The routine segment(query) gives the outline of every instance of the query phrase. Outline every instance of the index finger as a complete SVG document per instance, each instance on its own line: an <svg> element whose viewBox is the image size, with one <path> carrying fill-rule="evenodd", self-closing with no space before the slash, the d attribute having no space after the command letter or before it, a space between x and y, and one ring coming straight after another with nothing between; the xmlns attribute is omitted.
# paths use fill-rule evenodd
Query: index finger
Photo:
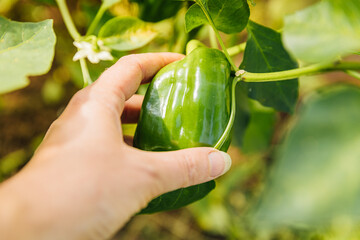
<svg viewBox="0 0 360 240"><path fill-rule="evenodd" d="M124 101L128 100L136 91L141 83L147 81L155 75L161 68L170 63L183 58L185 55L174 53L146 53L142 54L136 54L124 56L120 59L112 66L103 73L93 86L95 87L102 88L103 92L114 93Z"/></svg>

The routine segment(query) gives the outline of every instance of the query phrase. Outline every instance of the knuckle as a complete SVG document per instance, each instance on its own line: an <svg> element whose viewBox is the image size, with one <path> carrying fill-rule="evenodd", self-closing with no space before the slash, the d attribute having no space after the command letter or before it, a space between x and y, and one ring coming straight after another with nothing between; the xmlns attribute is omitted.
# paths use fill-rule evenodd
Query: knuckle
<svg viewBox="0 0 360 240"><path fill-rule="evenodd" d="M118 89L114 88L107 91L103 90L99 90L99 93L93 98L105 109L107 109L114 113L120 112L123 106L125 101L125 97L123 92L120 88Z"/></svg>
<svg viewBox="0 0 360 240"><path fill-rule="evenodd" d="M184 181L183 181L185 186L191 185L195 183L196 181L198 171L197 166L196 156L187 154L184 154L179 161L179 162L181 166L180 167L183 171Z"/></svg>
<svg viewBox="0 0 360 240"><path fill-rule="evenodd" d="M151 161L151 159L149 159L149 162L143 165L142 166L142 171L140 172L143 172L151 182L158 182L162 181L162 176L159 170L159 167L156 166L155 162Z"/></svg>
<svg viewBox="0 0 360 240"><path fill-rule="evenodd" d="M85 89L83 89L79 91L74 94L70 102L70 104L74 106L78 106L82 104L86 101L88 97L84 90Z"/></svg>
<svg viewBox="0 0 360 240"><path fill-rule="evenodd" d="M148 189L152 196L156 196L160 193L164 193L166 188L165 184L164 184L167 180L168 179L164 179L164 175L162 174L160 170L161 168L152 162L148 162L150 163L141 166L142 177L144 177L146 183L149 187Z"/></svg>
<svg viewBox="0 0 360 240"><path fill-rule="evenodd" d="M139 59L139 56L136 54L131 54L126 56L125 56L121 58L122 61L126 63L128 70L132 72L141 73L141 79L143 78L145 74L145 70Z"/></svg>

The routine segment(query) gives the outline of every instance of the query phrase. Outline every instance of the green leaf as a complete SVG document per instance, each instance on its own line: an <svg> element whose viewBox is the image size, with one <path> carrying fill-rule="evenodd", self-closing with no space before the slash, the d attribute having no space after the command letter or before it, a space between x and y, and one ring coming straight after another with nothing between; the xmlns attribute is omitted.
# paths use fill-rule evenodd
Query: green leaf
<svg viewBox="0 0 360 240"><path fill-rule="evenodd" d="M185 16L185 23L186 31L189 32L195 28L207 23L208 22L206 17L205 15L198 4L193 4L188 10Z"/></svg>
<svg viewBox="0 0 360 240"><path fill-rule="evenodd" d="M139 6L139 18L145 21L150 22L158 22L165 19L175 16L179 10L183 7L183 2L176 0L131 0L134 2L138 2Z"/></svg>
<svg viewBox="0 0 360 240"><path fill-rule="evenodd" d="M235 95L236 99L236 110L235 119L234 121L232 133L233 133L232 138L232 144L234 144L237 146L242 147L244 144L244 140L245 132L250 122L251 118L251 111L249 101L249 99L247 95L247 91L246 87L242 84L237 84L236 89Z"/></svg>
<svg viewBox="0 0 360 240"><path fill-rule="evenodd" d="M318 3L301 11L289 16L285 18L283 38L285 46L297 58L308 63L332 61L337 59L342 56L348 55L360 50L360 4L358 0L348 0L344 1L338 0L326 0Z"/></svg>
<svg viewBox="0 0 360 240"><path fill-rule="evenodd" d="M240 32L245 28L249 18L250 12L247 0L197 0L196 2L203 5L208 12L214 22L216 28L221 31L228 34ZM202 9L198 4L193 4L189 9L185 16L186 24L186 28L187 32L208 22L208 21Z"/></svg>
<svg viewBox="0 0 360 240"><path fill-rule="evenodd" d="M272 139L277 118L274 109L262 106L256 101L252 100L247 97L247 88L243 83L237 85L236 90L236 115L233 127L233 134L232 143L240 148L243 153L247 154L264 152L268 150Z"/></svg>
<svg viewBox="0 0 360 240"><path fill-rule="evenodd" d="M176 190L162 195L152 200L148 205L148 206L141 211L140 214L148 214L157 212L162 211L166 211L180 208L201 199L207 195L211 190L215 188L215 183L213 180L208 182L193 186Z"/></svg>
<svg viewBox="0 0 360 240"><path fill-rule="evenodd" d="M105 46L109 47L114 50L123 51L128 51L140 48L144 46L154 39L157 33L155 31L150 25L136 18L130 17L117 17L108 21L100 30L99 34L99 38L103 41Z"/></svg>
<svg viewBox="0 0 360 240"><path fill-rule="evenodd" d="M22 23L8 20L0 16L0 71L1 75L0 80L0 94L12 91L27 86L29 83L27 76L41 75L49 71L54 55L54 50L56 38L52 26L52 20L47 20L36 23Z"/></svg>
<svg viewBox="0 0 360 240"><path fill-rule="evenodd" d="M297 68L297 64L289 55L282 45L281 36L279 33L271 29L255 23L250 20L247 28L249 35L244 54L244 58L240 68L250 72L259 73L273 72ZM244 83L248 89L248 96L258 101L265 106L274 108L279 111L292 113L296 104L298 96L298 79L292 79L292 80L272 82Z"/></svg>
<svg viewBox="0 0 360 240"><path fill-rule="evenodd" d="M275 164L267 186L255 213L254 221L265 227L273 228L282 225L294 225L308 227L316 226L318 224L328 224L339 219L360 220L360 176L359 172L360 166L360 113L359 109L360 103L360 88L353 86L338 86L334 87L328 87L306 101L299 114L293 128L289 133L281 149L277 155Z"/></svg>
<svg viewBox="0 0 360 240"><path fill-rule="evenodd" d="M251 112L249 124L245 131L243 140L243 144L241 149L243 153L247 154L252 153L259 153L267 151L269 149L274 132L275 127L277 118L276 113L272 108L268 108L261 105L256 101L250 99L250 108Z"/></svg>

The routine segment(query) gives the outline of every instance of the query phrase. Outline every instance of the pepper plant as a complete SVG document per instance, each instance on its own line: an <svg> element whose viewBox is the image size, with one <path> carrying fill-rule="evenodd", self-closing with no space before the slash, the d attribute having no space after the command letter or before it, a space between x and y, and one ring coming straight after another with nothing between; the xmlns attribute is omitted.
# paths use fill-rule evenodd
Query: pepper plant
<svg viewBox="0 0 360 240"><path fill-rule="evenodd" d="M360 79L360 2L356 0L323 0L284 18L282 30L275 30L250 20L250 11L256 11L256 2L244 0L196 0L192 1L152 0L132 0L139 8L139 17L117 16L102 24L103 15L114 5L121 4L122 0L103 0L98 12L84 34L80 34L73 21L65 0L55 0L77 51L72 60L79 61L85 86L94 82L89 72L89 62L95 64L101 61L115 61L119 52L124 55L153 43L161 33L158 29L162 22L171 17L174 23L172 33L176 37L169 40L169 46L180 44L179 51L183 51L186 42L199 36L200 31L206 31L211 48L193 40L188 45L188 54L185 59L165 67L155 77L147 93L135 137L135 146L145 150L161 151L200 146L212 146L218 149L227 150L231 136L236 144L245 149L248 142L247 134L251 131L271 135L269 128L251 125L251 109L255 106L261 106L276 112L293 115L290 126L282 138L282 146L273 146L272 163L267 168L267 177L263 189L247 212L253 225L270 231L285 225L295 227L302 226L306 228L331 223L339 217L345 217L348 222L356 223L359 217L358 210L360 180L357 170L360 166L360 127L360 90L358 85L332 84L310 94L305 101L299 101L299 78L333 72L343 72L355 79ZM51 20L35 23L20 23L0 17L0 93L5 93L24 87L28 84L28 76L44 74L49 71L54 54L55 37ZM165 194L154 200L140 213L150 213L182 207L207 195L215 186L214 181ZM190 99L183 89L178 92L185 100L179 101L165 97L174 84L189 87L191 93L199 94L199 100ZM161 118L159 113L150 112L153 106L166 106L176 102L178 108ZM246 34L247 40L227 47L226 35ZM213 115L197 116L192 125L184 120L191 111L198 113L217 112ZM165 75L177 71L188 72L187 76L173 75L170 80ZM242 56L241 64L236 64L235 57ZM200 83L201 91L197 92L195 83ZM150 132L149 124L158 126ZM186 134L180 134L178 129L183 129ZM147 137L156 135L158 140ZM214 92L222 90L217 96Z"/></svg>

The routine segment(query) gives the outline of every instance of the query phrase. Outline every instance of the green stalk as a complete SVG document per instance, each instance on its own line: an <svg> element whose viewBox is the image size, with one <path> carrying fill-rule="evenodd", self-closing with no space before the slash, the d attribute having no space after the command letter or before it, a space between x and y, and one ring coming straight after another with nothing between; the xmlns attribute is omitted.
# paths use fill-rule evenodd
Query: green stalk
<svg viewBox="0 0 360 240"><path fill-rule="evenodd" d="M335 63L316 64L305 67L289 70L276 72L264 73L254 73L246 72L242 74L238 81L253 82L265 82L285 80L296 78L303 76L312 75L333 71L359 70L360 70L360 62L333 62Z"/></svg>
<svg viewBox="0 0 360 240"><path fill-rule="evenodd" d="M215 33L212 27L210 25L209 28L209 32L210 44L212 48L216 48L217 50L218 46Z"/></svg>
<svg viewBox="0 0 360 240"><path fill-rule="evenodd" d="M242 43L238 45L236 45L227 49L228 52L230 56L234 56L241 53L245 51L246 43L245 41L244 43Z"/></svg>
<svg viewBox="0 0 360 240"><path fill-rule="evenodd" d="M77 30L69 12L67 5L65 0L56 0L57 3L59 7L60 12L62 16L67 29L69 32L74 41L78 41L81 37L80 33ZM80 64L83 77L84 81L84 87L91 84L92 82L85 59L80 59Z"/></svg>
<svg viewBox="0 0 360 240"><path fill-rule="evenodd" d="M356 71L348 70L344 71L349 75L359 80L360 80L360 73Z"/></svg>
<svg viewBox="0 0 360 240"><path fill-rule="evenodd" d="M197 0L196 3L200 6L202 10L209 22L214 31L216 36L223 51L230 64L235 71L238 71L239 69L234 63L229 54L225 46L217 29L216 28L214 23L212 19L207 10L201 1L202 0Z"/></svg>
<svg viewBox="0 0 360 240"><path fill-rule="evenodd" d="M65 0L56 0L57 3L59 7L60 12L63 18L65 24L71 36L75 41L82 37L81 36L75 26L72 19L66 4Z"/></svg>
<svg viewBox="0 0 360 240"><path fill-rule="evenodd" d="M221 148L228 138L230 134L234 123L236 111L236 97L235 95L236 85L238 81L237 77L235 77L232 82L231 91L231 112L229 120L227 125L222 135L214 147L214 148L219 150Z"/></svg>
<svg viewBox="0 0 360 240"><path fill-rule="evenodd" d="M86 33L86 36L88 36L92 34L93 34L101 19L107 9L105 5L103 4L102 4L99 9L95 17L91 23Z"/></svg>
<svg viewBox="0 0 360 240"><path fill-rule="evenodd" d="M79 62L80 60L80 64L82 72L82 73L84 80L84 87L85 87L91 84L92 82L85 59L80 59Z"/></svg>

